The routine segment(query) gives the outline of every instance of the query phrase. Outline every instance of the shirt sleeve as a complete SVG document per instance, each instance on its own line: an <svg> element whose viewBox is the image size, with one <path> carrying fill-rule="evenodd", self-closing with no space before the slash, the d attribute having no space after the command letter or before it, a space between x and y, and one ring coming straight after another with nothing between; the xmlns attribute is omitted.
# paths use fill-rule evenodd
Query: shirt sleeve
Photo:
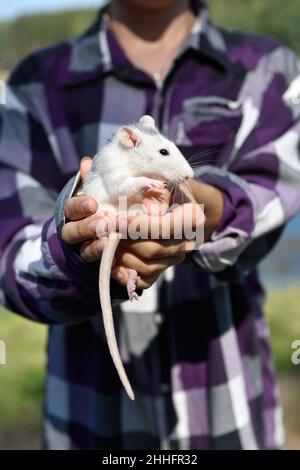
<svg viewBox="0 0 300 470"><path fill-rule="evenodd" d="M243 88L243 115L241 124L233 142L232 151L227 164L222 168L196 168L196 177L221 190L224 202L224 211L219 225L212 235L210 240L203 243L193 255L194 261L204 269L216 273L221 278L228 273L229 277L248 273L270 251L278 239L283 227L300 209L300 164L299 153L300 131L300 69L298 61L290 50L281 46L269 57L264 59L247 78Z"/></svg>
<svg viewBox="0 0 300 470"><path fill-rule="evenodd" d="M49 324L55 323L70 324L83 321L100 311L98 291L98 263L89 264L84 262L76 252L62 241L60 231L64 221L63 205L72 194L76 181L76 177L69 181L61 192L63 177L48 134L38 112L39 106L36 101L41 84L29 83L28 73L23 77L24 64L15 71L5 90L6 97L5 104L0 106L0 198L1 202L0 221L0 300L4 306L30 319ZM125 290L112 280L112 296L115 303L125 299Z"/></svg>

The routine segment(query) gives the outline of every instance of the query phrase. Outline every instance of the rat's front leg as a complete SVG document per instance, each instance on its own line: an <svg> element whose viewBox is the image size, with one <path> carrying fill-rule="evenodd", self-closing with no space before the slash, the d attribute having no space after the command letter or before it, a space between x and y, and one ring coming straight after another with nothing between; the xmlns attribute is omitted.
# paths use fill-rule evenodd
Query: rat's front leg
<svg viewBox="0 0 300 470"><path fill-rule="evenodd" d="M131 196L135 194L144 190L153 189L155 188L162 189L167 185L162 181L146 177L132 177L127 179L119 186L119 190L120 194Z"/></svg>

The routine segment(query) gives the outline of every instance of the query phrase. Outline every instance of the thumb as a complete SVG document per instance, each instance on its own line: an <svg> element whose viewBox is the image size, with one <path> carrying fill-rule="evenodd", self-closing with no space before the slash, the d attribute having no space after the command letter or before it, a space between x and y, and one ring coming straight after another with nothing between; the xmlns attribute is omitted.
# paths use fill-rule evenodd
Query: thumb
<svg viewBox="0 0 300 470"><path fill-rule="evenodd" d="M80 172L81 180L84 181L87 175L90 170L92 163L92 158L88 156L86 156L80 160Z"/></svg>

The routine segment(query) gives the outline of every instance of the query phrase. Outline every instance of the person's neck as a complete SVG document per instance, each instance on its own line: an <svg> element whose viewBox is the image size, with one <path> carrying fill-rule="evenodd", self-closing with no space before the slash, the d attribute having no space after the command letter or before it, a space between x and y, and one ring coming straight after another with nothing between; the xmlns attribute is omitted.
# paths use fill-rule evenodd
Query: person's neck
<svg viewBox="0 0 300 470"><path fill-rule="evenodd" d="M161 40L166 36L179 29L189 28L191 23L191 18L193 14L190 8L190 4L189 0L180 0L159 8L133 7L128 0L112 0L108 7L108 11L112 24L115 29L125 29L142 40L148 42L157 42Z"/></svg>

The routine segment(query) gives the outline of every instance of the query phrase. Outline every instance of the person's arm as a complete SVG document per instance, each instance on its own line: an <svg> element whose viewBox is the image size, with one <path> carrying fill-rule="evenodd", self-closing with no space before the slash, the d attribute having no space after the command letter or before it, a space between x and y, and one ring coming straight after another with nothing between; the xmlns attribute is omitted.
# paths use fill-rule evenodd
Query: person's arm
<svg viewBox="0 0 300 470"><path fill-rule="evenodd" d="M298 61L292 52L280 46L276 52L259 64L248 80L247 88L254 93L255 98L245 104L244 113L243 130L239 132L233 143L231 159L228 166L222 169L210 166L196 168L196 177L199 190L206 199L213 185L223 196L223 212L219 222L209 237L192 256L201 268L213 272L221 279L231 279L247 273L270 251L280 236L284 224L300 210L300 160L299 151L300 129L300 69ZM251 121L257 115L255 125L251 127ZM204 202L200 196L199 202Z"/></svg>
<svg viewBox="0 0 300 470"><path fill-rule="evenodd" d="M204 233L204 241L210 240L212 234L216 229L219 225L223 214L224 208L224 202L222 192L217 187L203 183L194 179L188 181L188 187L194 199L198 204L202 204L203 206L205 216Z"/></svg>
<svg viewBox="0 0 300 470"><path fill-rule="evenodd" d="M74 180L69 181L57 199L61 188L64 184L64 178L59 165L60 155L54 155L55 148L48 134L46 109L42 103L43 84L38 82L38 70L33 57L23 62L12 75L8 83L6 104L0 107L0 199L1 203L0 220L0 269L1 303L10 309L33 320L48 323L75 323L86 319L100 310L97 292L98 265L85 263L73 248L64 245L60 233L64 220L63 206L73 192ZM125 293L116 284L113 288L113 298L120 298Z"/></svg>

